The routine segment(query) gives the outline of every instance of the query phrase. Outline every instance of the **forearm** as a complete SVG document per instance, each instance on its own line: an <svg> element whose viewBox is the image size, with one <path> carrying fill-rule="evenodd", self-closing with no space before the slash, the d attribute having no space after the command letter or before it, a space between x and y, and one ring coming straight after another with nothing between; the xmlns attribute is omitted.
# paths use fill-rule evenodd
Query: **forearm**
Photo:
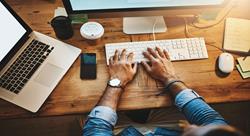
<svg viewBox="0 0 250 136"><path fill-rule="evenodd" d="M107 86L105 91L99 102L98 102L97 106L105 106L109 107L115 111L116 111L119 101L121 95L123 90L121 89L123 88L116 88L108 86Z"/></svg>
<svg viewBox="0 0 250 136"><path fill-rule="evenodd" d="M144 61L142 63L145 69L153 78L158 80L162 82L165 86L166 91L170 92L170 93L175 101L176 106L182 111L190 122L193 123L200 125L212 124L226 124L223 118L215 111L203 101L199 95L192 90L187 87L183 82L179 80L178 76L176 76L174 68L171 62L170 57L166 50L162 50L156 46L156 50L155 50L151 48L146 49L149 51L143 53L146 58L151 62L151 65Z"/></svg>
<svg viewBox="0 0 250 136"><path fill-rule="evenodd" d="M196 98L187 103L182 109L183 112L188 121L192 124L201 125L210 125L208 124L217 125L225 125L227 124L224 118L217 112L212 108L205 102L201 99L200 98Z"/></svg>
<svg viewBox="0 0 250 136"><path fill-rule="evenodd" d="M187 119L190 123L198 125L217 124L226 124L225 120L221 116L220 114L213 109L205 102L203 100L196 92L188 88L184 83L180 82L174 82L169 88L169 90L168 90L175 101L176 106L183 112Z"/></svg>
<svg viewBox="0 0 250 136"><path fill-rule="evenodd" d="M133 78L137 71L137 63L133 64L133 58L134 54L133 53L129 53L128 57L126 54L126 50L124 48L121 54L120 54L118 50L116 50L114 56L110 58L109 59L109 69L110 79L106 88L103 95L102 96L97 105L91 112L88 117L88 119L85 124L83 134L90 135L112 135L112 130L115 125L117 121L117 116L116 111L123 89L129 81L130 82Z"/></svg>
<svg viewBox="0 0 250 136"><path fill-rule="evenodd" d="M217 112L208 105L196 92L192 90L187 88L185 85L181 85L182 83L178 84L174 84L176 85L172 87L170 91L172 95L175 100L175 103L179 110L183 112L189 122L193 124L200 125L216 124L225 125L226 123L223 117Z"/></svg>
<svg viewBox="0 0 250 136"><path fill-rule="evenodd" d="M99 135L112 135L112 130L115 125L117 121L117 116L116 111L119 101L121 95L123 90L120 88L116 88L107 86L104 93L99 101L97 105L91 112L88 117L88 119L85 124L83 131L83 135L90 135L94 134Z"/></svg>

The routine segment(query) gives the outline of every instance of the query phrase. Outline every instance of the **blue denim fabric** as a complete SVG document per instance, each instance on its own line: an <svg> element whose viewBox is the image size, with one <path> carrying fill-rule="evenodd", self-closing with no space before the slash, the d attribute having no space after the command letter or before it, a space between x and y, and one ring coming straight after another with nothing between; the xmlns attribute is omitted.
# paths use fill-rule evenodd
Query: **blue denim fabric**
<svg viewBox="0 0 250 136"><path fill-rule="evenodd" d="M110 107L102 106L98 106L94 108L91 112L88 117L97 118L102 119L110 123L111 123L112 126L115 126L116 123L118 118L116 112L111 109Z"/></svg>
<svg viewBox="0 0 250 136"><path fill-rule="evenodd" d="M185 89L177 95L175 100L175 104L179 110L183 112L186 117L186 118L191 124L202 125L207 125L211 124L216 125L227 125L227 124L222 116L213 109L194 91L190 89ZM98 135L107 136L113 135L112 130L116 123L117 119L117 114L111 108L102 106L96 106L91 112L85 124L83 131L83 135L86 136ZM154 132L146 134L146 136L160 135L165 136L177 136L181 135L181 132L164 128L156 128ZM119 135L126 136L141 136L143 135L132 126L130 126L122 131Z"/></svg>

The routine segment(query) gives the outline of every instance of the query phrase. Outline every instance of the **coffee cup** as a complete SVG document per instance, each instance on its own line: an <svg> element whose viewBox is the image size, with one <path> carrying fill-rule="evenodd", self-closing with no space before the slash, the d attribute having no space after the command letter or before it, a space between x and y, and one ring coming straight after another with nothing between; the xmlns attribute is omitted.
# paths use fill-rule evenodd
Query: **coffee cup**
<svg viewBox="0 0 250 136"><path fill-rule="evenodd" d="M90 43L91 45L95 45L99 43L104 33L104 29L102 25L100 23L94 22L88 22L84 24L83 24L81 28L80 27L80 32L83 38L85 38L89 44Z"/></svg>
<svg viewBox="0 0 250 136"><path fill-rule="evenodd" d="M73 29L71 24L71 20L68 17L64 16L58 16L54 18L53 18L51 22L51 26L52 26L55 32L57 38L64 40L71 38L73 35Z"/></svg>

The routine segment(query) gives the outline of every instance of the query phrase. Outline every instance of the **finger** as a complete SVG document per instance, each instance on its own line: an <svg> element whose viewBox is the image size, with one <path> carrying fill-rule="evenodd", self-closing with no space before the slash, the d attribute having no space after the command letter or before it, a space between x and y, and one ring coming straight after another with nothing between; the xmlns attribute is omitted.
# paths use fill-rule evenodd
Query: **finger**
<svg viewBox="0 0 250 136"><path fill-rule="evenodd" d="M109 61L109 65L112 65L113 63L113 57L110 57Z"/></svg>
<svg viewBox="0 0 250 136"><path fill-rule="evenodd" d="M115 54L113 57L113 60L115 63L118 62L119 55L119 51L117 50L116 49Z"/></svg>
<svg viewBox="0 0 250 136"><path fill-rule="evenodd" d="M143 54L148 60L152 62L152 61L156 60L155 59L151 54L147 52L143 52Z"/></svg>
<svg viewBox="0 0 250 136"><path fill-rule="evenodd" d="M128 62L132 63L134 58L134 53L129 53L128 58L127 57Z"/></svg>
<svg viewBox="0 0 250 136"><path fill-rule="evenodd" d="M121 61L125 61L126 59L126 49L123 49L121 55L120 59Z"/></svg>
<svg viewBox="0 0 250 136"><path fill-rule="evenodd" d="M138 65L138 63L134 63L133 69L134 75L137 71Z"/></svg>
<svg viewBox="0 0 250 136"><path fill-rule="evenodd" d="M157 51L160 56L160 57L165 58L165 56L161 48L157 47L156 48Z"/></svg>
<svg viewBox="0 0 250 136"><path fill-rule="evenodd" d="M150 72L151 70L151 68L147 62L143 61L141 63L147 72Z"/></svg>
<svg viewBox="0 0 250 136"><path fill-rule="evenodd" d="M165 50L163 50L165 56L169 61L170 59L170 57L167 51Z"/></svg>
<svg viewBox="0 0 250 136"><path fill-rule="evenodd" d="M154 57L156 58L160 58L159 54L157 54L157 52L151 48L149 48L147 49L150 54Z"/></svg>

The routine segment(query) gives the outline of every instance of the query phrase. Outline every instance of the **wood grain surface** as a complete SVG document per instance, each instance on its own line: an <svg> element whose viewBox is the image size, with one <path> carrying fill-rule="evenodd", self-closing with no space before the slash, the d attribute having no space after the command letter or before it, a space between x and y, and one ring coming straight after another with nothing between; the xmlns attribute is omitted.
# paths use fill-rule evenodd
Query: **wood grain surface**
<svg viewBox="0 0 250 136"><path fill-rule="evenodd" d="M41 116L51 116L71 114L81 114L90 111L98 101L105 89L108 78L109 78L105 59L104 46L107 43L137 41L145 41L154 39L151 34L137 35L127 35L122 32L122 18L104 18L92 20L102 24L105 29L105 33L101 41L98 45L89 45L79 34L80 25L74 25L74 35L70 40L64 41L82 49L83 52L93 52L97 54L97 80L81 80L79 76L80 74L80 59L78 58L58 85L45 102L37 113L31 113L4 100L0 100L0 119L32 117ZM250 79L243 80L236 69L229 75L226 76L219 73L216 67L216 61L221 51L211 46L207 45L209 59L201 60L174 62L178 76L191 88L195 90L209 103L220 103L240 101L250 101ZM119 110L129 110L172 106L173 104L169 95L160 96L156 96L162 88L162 85L154 80L145 73L144 69L140 66L134 81L126 87L126 91L122 96L119 106ZM59 6L63 6L61 0L6 0L17 13L31 26L33 30L40 32L55 38L54 32L49 23L54 15L54 10ZM215 46L222 48L224 27L224 20L217 25L206 29L200 29L189 26L189 30L192 35L199 37L205 37L207 43L211 43ZM166 18L166 22L168 29L167 33L156 34L157 39L185 38L184 28L185 24L183 18L176 17ZM250 0L237 0L236 5L232 9L228 16L250 19ZM202 21L203 25L211 24L221 19L218 17L214 22ZM223 8L220 13L221 17L225 14ZM235 59L239 56L235 54Z"/></svg>

